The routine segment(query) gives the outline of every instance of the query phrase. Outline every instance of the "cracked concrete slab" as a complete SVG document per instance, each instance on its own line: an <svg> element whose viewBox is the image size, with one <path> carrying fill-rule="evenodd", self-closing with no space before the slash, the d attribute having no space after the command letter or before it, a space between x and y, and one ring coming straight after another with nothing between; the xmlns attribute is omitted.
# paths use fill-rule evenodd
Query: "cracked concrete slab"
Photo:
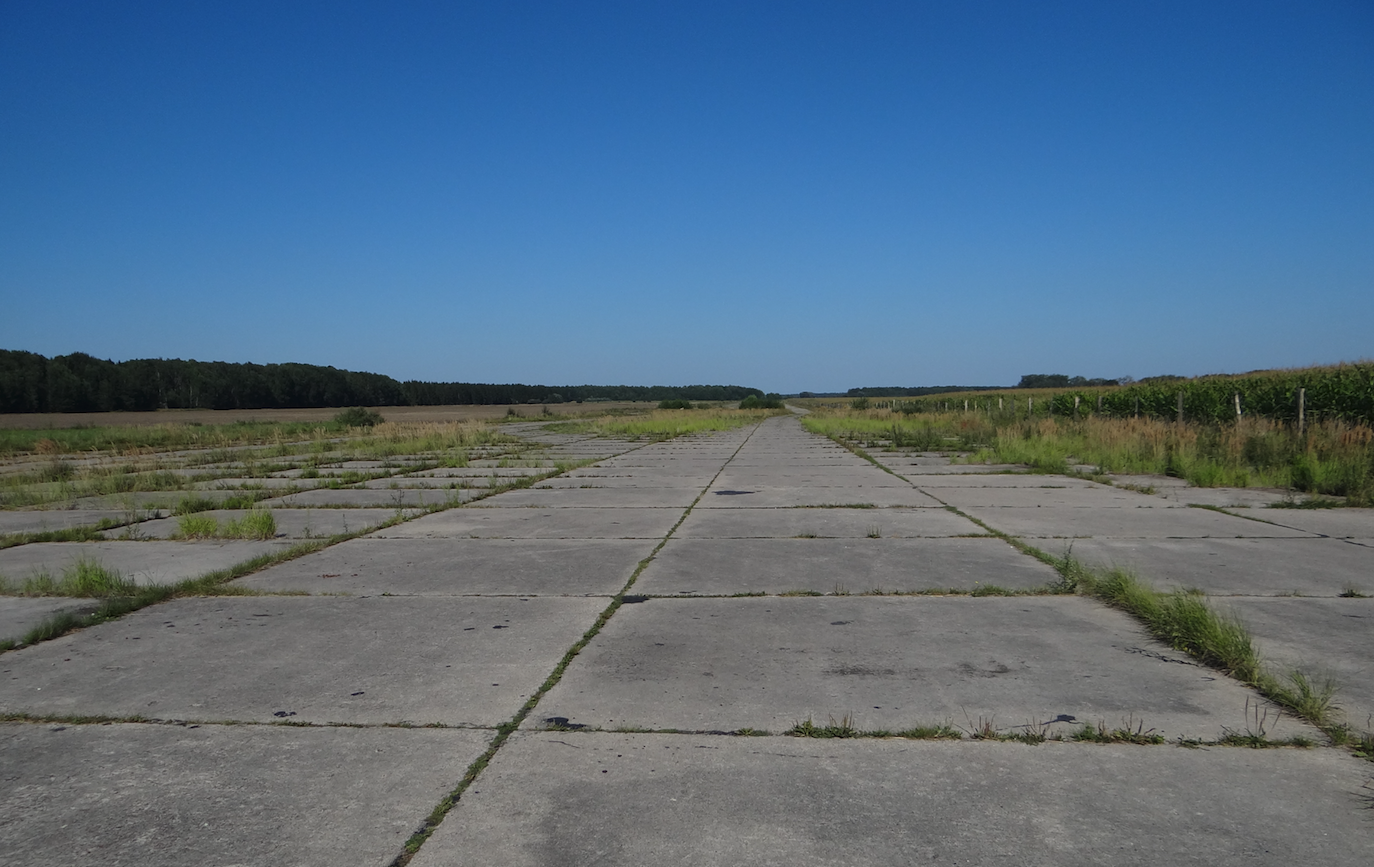
<svg viewBox="0 0 1374 867"><path fill-rule="evenodd" d="M39 572L46 572L56 578L82 558L92 560L140 584L168 584L231 567L260 556L286 550L292 543L288 540L251 541L235 540L205 541L116 541L69 543L36 543L0 550L0 574L12 580L20 580Z"/></svg>
<svg viewBox="0 0 1374 867"><path fill-rule="evenodd" d="M816 507L866 504L880 507L899 506L916 507L941 505L939 501L922 492L910 487L880 487L852 486L765 487L750 489L731 488L717 483L711 487L698 505L702 509L747 509L808 506Z"/></svg>
<svg viewBox="0 0 1374 867"><path fill-rule="evenodd" d="M47 715L99 715L197 721L296 722L382 725L398 723L493 726L511 718L605 606L604 598L224 597L173 600L85 630L4 655L0 669L0 711Z"/></svg>
<svg viewBox="0 0 1374 867"><path fill-rule="evenodd" d="M128 511L118 510L84 510L53 509L49 510L0 511L0 534L45 532L80 527L93 527L103 522L121 526L146 516L142 514L135 516Z"/></svg>
<svg viewBox="0 0 1374 867"><path fill-rule="evenodd" d="M997 488L1018 489L1040 489L1050 487L1074 490L1092 490L1106 487L1088 480L1056 475L1021 472L994 474L955 474L933 475L902 474L910 483L922 489L954 488L965 489Z"/></svg>
<svg viewBox="0 0 1374 867"><path fill-rule="evenodd" d="M1006 509L1011 508L1078 508L1091 509L1114 508L1183 508L1175 504L1143 494L1100 486L1081 488L1047 485L1040 487L948 488L933 489L928 493L943 502L963 509L976 508Z"/></svg>
<svg viewBox="0 0 1374 867"><path fill-rule="evenodd" d="M1190 588L1214 595L1281 595L1336 596L1350 588L1374 596L1374 549L1338 540L1307 537L1280 539L1088 539L1068 541L1040 541L1037 546L1058 557L1069 551L1082 562L1093 565L1126 567L1161 589Z"/></svg>
<svg viewBox="0 0 1374 867"><path fill-rule="evenodd" d="M1330 677L1337 687L1335 703L1344 713L1345 718L1357 731L1374 731L1374 598L1231 598L1220 602L1221 607L1234 613L1251 629L1264 659L1279 668L1280 676L1287 669L1298 669L1319 684Z"/></svg>
<svg viewBox="0 0 1374 867"><path fill-rule="evenodd" d="M777 732L809 719L818 723L850 717L859 728L903 729L920 724L951 722L972 727L988 720L1001 727L1047 725L1052 732L1103 722L1109 727L1142 725L1166 737L1215 738L1246 722L1247 704L1258 700L1241 685L1150 638L1135 621L1121 613L1078 597L752 597L657 599L623 607L569 667L526 726L554 716L595 727L706 730L762 729ZM1312 731L1290 722L1293 733Z"/></svg>
<svg viewBox="0 0 1374 867"><path fill-rule="evenodd" d="M65 612L78 613L88 613L99 606L100 600L63 597L26 597L0 596L0 640L20 640L31 630L50 617Z"/></svg>
<svg viewBox="0 0 1374 867"><path fill-rule="evenodd" d="M850 538L875 536L885 538L939 537L986 533L978 525L944 508L809 508L729 509L694 510L674 535L679 538L787 538L804 536Z"/></svg>
<svg viewBox="0 0 1374 867"><path fill-rule="evenodd" d="M0 723L0 811L0 851L10 864L58 864L70 867L170 867L283 863L313 867L387 863L399 853L418 822L450 789L490 740L490 731L310 728L271 726L68 725Z"/></svg>
<svg viewBox="0 0 1374 867"><path fill-rule="evenodd" d="M1255 513L1254 517L1300 531L1336 538L1374 540L1374 509L1364 508L1339 508L1335 509L1269 509Z"/></svg>
<svg viewBox="0 0 1374 867"><path fill-rule="evenodd" d="M530 507L553 508L668 508L681 510L691 505L701 493L701 487L676 487L657 486L649 487L560 488L556 489L534 488L500 494L476 504L474 508L521 508Z"/></svg>
<svg viewBox="0 0 1374 867"><path fill-rule="evenodd" d="M622 589L640 561L654 549L655 540L431 539L394 539L370 537L351 540L238 580L235 584L262 590L307 592L312 594L393 595L613 595Z"/></svg>
<svg viewBox="0 0 1374 867"><path fill-rule="evenodd" d="M514 508L506 509L465 507L423 517L373 534L382 538L565 538L572 539L663 538L682 516L682 509L653 509L590 508L568 509Z"/></svg>
<svg viewBox="0 0 1374 867"><path fill-rule="evenodd" d="M1304 532L1205 509L1150 508L1092 509L1053 507L1028 508L979 507L962 510L1008 535L1045 538L1066 537L1154 538L1274 538L1311 536Z"/></svg>
<svg viewBox="0 0 1374 867"><path fill-rule="evenodd" d="M333 535L366 530L399 516L404 517L416 514L413 510L369 509L278 508L270 510L277 527L277 538L298 539L326 538ZM180 520L175 517L145 522L137 526L137 532L144 537L155 539L165 539L180 533ZM247 514L247 510L212 510L196 514L213 518L223 527L232 521L240 521Z"/></svg>
<svg viewBox="0 0 1374 867"><path fill-rule="evenodd" d="M669 541L636 582L633 592L651 594L725 595L743 593L776 594L797 591L826 593L907 592L940 589L971 591L991 584L1010 589L1038 589L1059 580L1056 571L996 538L933 538L907 539L862 537L843 539L714 539L676 538Z"/></svg>
<svg viewBox="0 0 1374 867"><path fill-rule="evenodd" d="M397 508L428 507L461 504L481 495L486 491L467 489L338 489L320 488L313 490L261 501L261 506L274 508L337 507L376 508Z"/></svg>
<svg viewBox="0 0 1374 867"><path fill-rule="evenodd" d="M1335 751L1194 750L1077 744L968 743L524 732L515 734L414 860L414 867L473 862L499 867L594 863L611 867L656 864L736 864L875 867L922 863L1215 867L1219 865L1317 863L1339 867L1366 865L1374 856L1374 837L1364 799L1365 766Z"/></svg>

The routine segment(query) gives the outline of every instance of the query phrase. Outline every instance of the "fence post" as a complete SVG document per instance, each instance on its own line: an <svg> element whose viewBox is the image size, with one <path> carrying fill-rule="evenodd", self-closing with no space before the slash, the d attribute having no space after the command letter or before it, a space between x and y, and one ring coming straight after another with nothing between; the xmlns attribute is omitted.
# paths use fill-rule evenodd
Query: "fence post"
<svg viewBox="0 0 1374 867"><path fill-rule="evenodd" d="M1140 399L1137 393L1134 397L1134 417L1138 418L1140 413Z"/></svg>
<svg viewBox="0 0 1374 867"><path fill-rule="evenodd" d="M1080 404L1080 395L1074 395L1074 413L1075 417L1077 417Z"/></svg>
<svg viewBox="0 0 1374 867"><path fill-rule="evenodd" d="M1004 409L1003 402L1003 398L999 395L998 402L998 406L999 412Z"/></svg>
<svg viewBox="0 0 1374 867"><path fill-rule="evenodd" d="M1028 420L1032 414L1033 416L1033 397L1028 397Z"/></svg>
<svg viewBox="0 0 1374 867"><path fill-rule="evenodd" d="M1179 391L1177 397L1177 423L1182 424L1184 417L1184 391Z"/></svg>
<svg viewBox="0 0 1374 867"><path fill-rule="evenodd" d="M1234 401L1236 418L1238 423L1240 422L1242 414L1241 407L1241 400L1239 392L1235 392L1233 396Z"/></svg>
<svg viewBox="0 0 1374 867"><path fill-rule="evenodd" d="M1304 432L1305 418L1305 388L1298 388L1298 407L1297 411L1298 421L1298 430L1300 435Z"/></svg>
<svg viewBox="0 0 1374 867"><path fill-rule="evenodd" d="M1103 410L1103 404L1104 396L1100 393L1097 398L1097 413L1101 414Z"/></svg>
<svg viewBox="0 0 1374 867"><path fill-rule="evenodd" d="M966 398L964 401L964 412L967 413L969 409L969 402Z"/></svg>

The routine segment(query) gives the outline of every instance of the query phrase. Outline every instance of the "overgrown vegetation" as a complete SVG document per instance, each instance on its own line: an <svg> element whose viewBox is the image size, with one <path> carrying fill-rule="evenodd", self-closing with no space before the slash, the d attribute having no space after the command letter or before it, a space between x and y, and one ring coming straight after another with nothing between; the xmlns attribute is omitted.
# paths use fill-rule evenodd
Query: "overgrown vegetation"
<svg viewBox="0 0 1374 867"><path fill-rule="evenodd" d="M999 411L937 412L906 416L883 407L865 410L820 407L801 420L808 430L869 448L893 448L968 453L971 462L1024 464L1042 472L1065 473L1074 465L1088 465L1103 473L1138 473L1176 476L1201 487L1274 487L1346 499L1348 505L1374 504L1374 427L1335 419L1306 425L1300 434L1293 425L1264 418L1247 418L1222 424L1167 421L1153 418L1063 417L1027 417Z"/></svg>
<svg viewBox="0 0 1374 867"><path fill-rule="evenodd" d="M1343 723L1335 717L1335 683L1314 679L1298 670L1277 674L1264 665L1246 627L1235 618L1218 612L1202 593L1183 591L1164 592L1155 590L1121 567L1093 571L1069 556L1058 563L1065 580L1086 595L1098 598L1135 616L1153 635L1172 646L1258 690L1263 696L1331 733L1342 729Z"/></svg>

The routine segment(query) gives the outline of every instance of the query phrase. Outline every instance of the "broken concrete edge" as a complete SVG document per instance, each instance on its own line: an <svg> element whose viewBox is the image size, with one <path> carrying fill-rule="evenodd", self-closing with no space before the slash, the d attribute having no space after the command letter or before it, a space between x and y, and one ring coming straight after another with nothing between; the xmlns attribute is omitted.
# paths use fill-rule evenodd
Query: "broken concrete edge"
<svg viewBox="0 0 1374 867"><path fill-rule="evenodd" d="M406 867L461 799L463 795L486 768L512 734L518 730L546 694L558 684L573 661L601 631L622 605L643 599L629 594L636 581L682 525L731 461L744 447L762 423L761 419L707 483L648 555L640 561L619 592L613 596L594 622L566 652L543 682L509 720L495 727L496 734L481 755L471 763L455 787L444 796L404 844L401 851L386 867Z"/></svg>

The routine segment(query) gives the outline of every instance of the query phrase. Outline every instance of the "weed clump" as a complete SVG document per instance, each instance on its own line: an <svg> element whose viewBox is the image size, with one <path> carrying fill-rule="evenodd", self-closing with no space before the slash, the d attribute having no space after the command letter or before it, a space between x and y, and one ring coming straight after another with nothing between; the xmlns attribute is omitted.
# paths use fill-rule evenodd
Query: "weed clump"
<svg viewBox="0 0 1374 867"><path fill-rule="evenodd" d="M115 570L105 566L92 558L82 557L64 569L61 577L56 577L45 571L39 572L16 584L0 577L0 594L33 597L53 596L83 598L103 598L131 596L138 592L138 584Z"/></svg>
<svg viewBox="0 0 1374 867"><path fill-rule="evenodd" d="M679 409L690 410L695 407L691 401L679 399L664 399L658 405L658 409L663 410L674 410Z"/></svg>

